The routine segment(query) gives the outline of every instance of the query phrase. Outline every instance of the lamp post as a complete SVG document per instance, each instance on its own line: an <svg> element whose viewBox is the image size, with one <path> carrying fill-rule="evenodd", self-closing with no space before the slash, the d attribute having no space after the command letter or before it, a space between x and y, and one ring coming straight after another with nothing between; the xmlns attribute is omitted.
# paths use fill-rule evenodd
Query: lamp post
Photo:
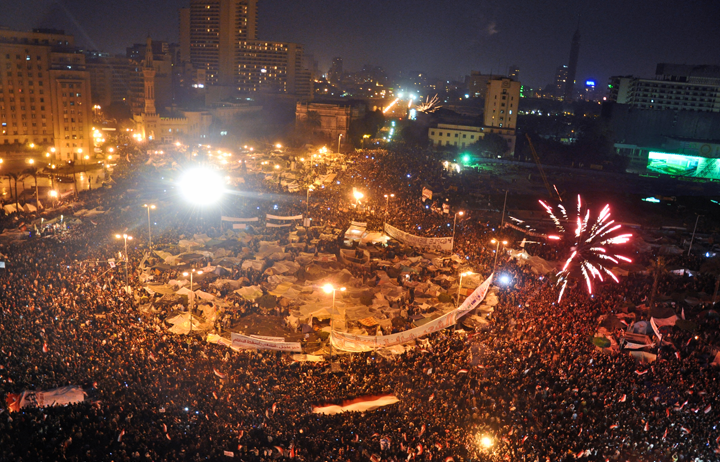
<svg viewBox="0 0 720 462"><path fill-rule="evenodd" d="M115 237L117 239L124 239L125 255L125 259L126 265L125 264L126 287L126 292L130 291L129 290L129 278L128 273L129 257L127 248L127 244L128 240L132 240L133 238L132 236L125 234L119 235L121 234L116 234Z"/></svg>
<svg viewBox="0 0 720 462"><path fill-rule="evenodd" d="M458 289L456 300L456 308L458 307L459 303L459 298L462 285L462 280L464 276L468 276L474 274L472 271L467 271L460 274L460 277Z"/></svg>
<svg viewBox="0 0 720 462"><path fill-rule="evenodd" d="M338 137L338 155L340 152L340 146L341 140L343 136L343 135L341 132Z"/></svg>
<svg viewBox="0 0 720 462"><path fill-rule="evenodd" d="M332 297L331 320L331 331L334 331L335 298L336 290L340 290L341 292L347 289L344 287L337 289L332 284L328 283L322 287L323 291L328 294L332 293Z"/></svg>
<svg viewBox="0 0 720 462"><path fill-rule="evenodd" d="M364 194L362 192L358 191L355 189L353 189L353 197L355 198L356 202L356 209L359 205L359 200L363 198L364 196Z"/></svg>
<svg viewBox="0 0 720 462"><path fill-rule="evenodd" d="M151 204L144 204L143 207L147 208L148 222L148 232L149 244L149 248L152 248L151 231L150 210L156 208L156 206Z"/></svg>
<svg viewBox="0 0 720 462"><path fill-rule="evenodd" d="M386 209L385 213L386 219L388 214L389 208L389 200L390 198L394 198L396 196L393 194L385 194L384 196L386 199Z"/></svg>
<svg viewBox="0 0 720 462"><path fill-rule="evenodd" d="M498 240L493 238L490 243L495 243L496 245L496 251L493 268L493 272L494 272L496 267L499 250L499 246L501 242L501 241ZM503 240L502 243L504 246L508 244L508 240Z"/></svg>
<svg viewBox="0 0 720 462"><path fill-rule="evenodd" d="M306 218L310 217L309 216L309 197L310 191L314 190L313 186L311 185L309 186L308 186L306 198Z"/></svg>
<svg viewBox="0 0 720 462"><path fill-rule="evenodd" d="M190 290L192 293L192 297L189 301L188 308L189 312L189 316L190 330L189 334L191 336L193 323L192 319L194 304L194 300L195 296L193 288L193 274L196 273L200 275L203 274L203 271L197 271L193 269L189 272L184 272L182 276L190 277Z"/></svg>
<svg viewBox="0 0 720 462"><path fill-rule="evenodd" d="M463 216L465 212L461 211L457 211L454 216L453 231L453 237L451 245L451 253L452 253L454 249L455 237L456 226L457 218L458 215Z"/></svg>

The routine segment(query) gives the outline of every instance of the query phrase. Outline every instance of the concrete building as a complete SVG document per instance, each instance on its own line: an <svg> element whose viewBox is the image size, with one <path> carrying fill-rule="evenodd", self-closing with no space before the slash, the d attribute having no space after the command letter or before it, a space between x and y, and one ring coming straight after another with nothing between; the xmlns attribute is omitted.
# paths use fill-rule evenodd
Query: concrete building
<svg viewBox="0 0 720 462"><path fill-rule="evenodd" d="M507 141L508 149L508 154L512 155L515 149L516 139L517 109L520 97L520 82L514 81L507 77L501 77L487 81L487 86L482 126L476 126L439 123L437 127L429 129L428 136L433 145L437 147L448 146L456 147L461 149L469 146L484 138L488 134L497 134Z"/></svg>
<svg viewBox="0 0 720 462"><path fill-rule="evenodd" d="M296 124L302 124L310 122L314 119L316 124L315 130L334 140L338 139L340 135L347 138L351 122L363 118L366 112L366 107L365 103L355 100L345 100L347 101L329 102L298 102L296 106Z"/></svg>
<svg viewBox="0 0 720 462"><path fill-rule="evenodd" d="M487 92L487 84L489 80L505 77L501 75L489 74L483 74L479 71L471 71L470 76L466 76L465 85L468 93L471 97L485 99Z"/></svg>
<svg viewBox="0 0 720 462"><path fill-rule="evenodd" d="M173 94L173 69L176 64L173 52L177 45L173 46L165 41L152 41L153 64L155 72L155 102L158 108L168 108L172 106L174 101ZM133 46L126 49L126 56L134 63L139 64L143 62L146 54L147 44L134 44Z"/></svg>
<svg viewBox="0 0 720 462"><path fill-rule="evenodd" d="M567 79L564 90L564 95L563 97L564 101L572 101L575 96L575 82L579 55L580 37L579 26L575 32L572 39L568 65Z"/></svg>
<svg viewBox="0 0 720 462"><path fill-rule="evenodd" d="M554 80L554 97L559 100L563 100L565 90L568 80L568 67L564 65L557 67Z"/></svg>
<svg viewBox="0 0 720 462"><path fill-rule="evenodd" d="M258 39L257 26L258 0L191 0L189 8L180 10L180 58L182 62L189 62L196 72L183 78L186 82L193 81L197 88L206 88L206 102L210 104L228 100L240 93L274 93L289 94L303 99L312 97L311 70L303 66L303 46L299 44L263 41ZM204 82L200 82L200 76L204 76Z"/></svg>
<svg viewBox="0 0 720 462"><path fill-rule="evenodd" d="M138 115L142 110L142 75L137 65L124 56L106 57L90 57L86 55L86 69L90 76L92 104L104 108L114 103L125 103Z"/></svg>
<svg viewBox="0 0 720 462"><path fill-rule="evenodd" d="M293 43L258 41L247 41L241 43L238 59L238 70L237 87L240 92L247 93L290 94L307 100L312 98L312 88L311 71L303 68L303 46Z"/></svg>
<svg viewBox="0 0 720 462"><path fill-rule="evenodd" d="M609 99L620 104L626 104L632 107L643 109L712 112L720 112L720 66L702 66L667 64L662 63L657 65L655 78L636 78L632 76L617 76L611 77L609 87Z"/></svg>
<svg viewBox="0 0 720 462"><path fill-rule="evenodd" d="M28 32L0 29L0 66L3 70L0 76L0 144L33 144L56 149L55 158L61 160L81 159L90 152L92 115L90 79L85 67L85 56L74 50L74 38L61 31L49 30L36 30Z"/></svg>
<svg viewBox="0 0 720 462"><path fill-rule="evenodd" d="M509 78L516 81L519 81L519 74L520 70L518 66L514 65L509 66L508 76Z"/></svg>
<svg viewBox="0 0 720 462"><path fill-rule="evenodd" d="M331 65L327 74L327 79L331 84L336 85L340 84L342 80L343 76L343 57L335 57L332 61Z"/></svg>

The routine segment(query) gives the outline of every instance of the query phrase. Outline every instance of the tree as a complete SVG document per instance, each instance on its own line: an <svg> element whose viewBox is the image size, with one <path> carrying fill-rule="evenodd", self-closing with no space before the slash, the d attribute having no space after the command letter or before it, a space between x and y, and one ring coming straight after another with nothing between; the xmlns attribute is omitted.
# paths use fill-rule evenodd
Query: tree
<svg viewBox="0 0 720 462"><path fill-rule="evenodd" d="M29 167L23 171L22 179L29 177L34 178L35 184L36 202L36 206L39 210L41 206L39 200L38 177L39 169L36 167Z"/></svg>
<svg viewBox="0 0 720 462"><path fill-rule="evenodd" d="M481 155L491 158L496 158L505 154L508 150L508 141L498 134L493 133L489 133L475 143L476 148Z"/></svg>
<svg viewBox="0 0 720 462"><path fill-rule="evenodd" d="M661 276L667 273L667 267L666 260L662 257L658 257L655 261L651 262L650 266L648 268L650 272L654 278L650 299L649 305L649 309L653 308L655 301L659 280Z"/></svg>
<svg viewBox="0 0 720 462"><path fill-rule="evenodd" d="M356 146L360 146L363 138L366 134L370 138L374 138L385 123L385 117L380 109L372 112L367 112L363 118L352 121L349 128L348 137L351 142Z"/></svg>
<svg viewBox="0 0 720 462"><path fill-rule="evenodd" d="M708 260L700 267L700 272L711 275L715 277L715 283L713 295L712 300L713 306L717 300L718 289L720 288L720 257L715 257Z"/></svg>
<svg viewBox="0 0 720 462"><path fill-rule="evenodd" d="M15 186L14 184L15 198L16 212L19 212L19 204L17 187L17 183L20 178L20 175L16 173L7 173L6 176L7 176L9 180L14 180Z"/></svg>

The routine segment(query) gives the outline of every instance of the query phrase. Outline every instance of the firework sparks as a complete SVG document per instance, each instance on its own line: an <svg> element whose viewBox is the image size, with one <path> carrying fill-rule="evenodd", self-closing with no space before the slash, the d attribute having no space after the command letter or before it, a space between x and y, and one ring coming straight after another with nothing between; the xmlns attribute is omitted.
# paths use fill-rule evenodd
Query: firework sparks
<svg viewBox="0 0 720 462"><path fill-rule="evenodd" d="M621 261L632 262L630 258L615 253L613 246L628 243L632 234L615 234L622 227L610 218L610 208L607 204L593 221L590 209L583 203L582 199L578 194L577 201L577 214L573 217L568 217L568 211L561 203L558 207L563 218L558 218L552 207L542 201L539 201L554 223L559 235L549 235L547 239L563 241L571 252L558 276L558 284L561 288L559 293L558 302L560 302L567 287L570 278L581 275L587 286L588 293L593 294L593 279L604 281L603 276L607 275L616 282L620 282L606 265L607 261L617 264Z"/></svg>
<svg viewBox="0 0 720 462"><path fill-rule="evenodd" d="M438 97L436 94L432 99L428 96L424 102L420 101L418 105L415 108L417 112L421 112L429 114L434 112L442 107L438 105L439 101Z"/></svg>

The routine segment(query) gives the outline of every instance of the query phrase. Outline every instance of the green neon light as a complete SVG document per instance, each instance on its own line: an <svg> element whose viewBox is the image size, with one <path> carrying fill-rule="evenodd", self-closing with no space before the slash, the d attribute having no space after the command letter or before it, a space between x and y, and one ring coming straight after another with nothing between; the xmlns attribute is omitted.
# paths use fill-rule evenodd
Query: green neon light
<svg viewBox="0 0 720 462"><path fill-rule="evenodd" d="M647 170L655 172L670 175L720 180L720 159L669 153L657 152L649 152L648 159Z"/></svg>

